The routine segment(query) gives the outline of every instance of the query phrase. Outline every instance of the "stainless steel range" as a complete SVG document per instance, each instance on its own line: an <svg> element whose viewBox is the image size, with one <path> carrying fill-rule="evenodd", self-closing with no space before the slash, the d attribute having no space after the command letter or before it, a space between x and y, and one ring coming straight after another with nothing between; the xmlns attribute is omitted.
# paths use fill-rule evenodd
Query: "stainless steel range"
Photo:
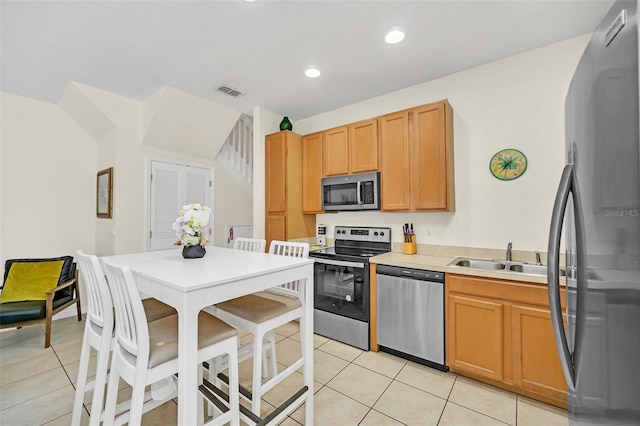
<svg viewBox="0 0 640 426"><path fill-rule="evenodd" d="M314 329L315 333L367 350L369 349L369 258L373 256L391 251L391 229L384 227L358 227L336 226L334 230L334 246L310 252L309 256L314 259Z"/></svg>

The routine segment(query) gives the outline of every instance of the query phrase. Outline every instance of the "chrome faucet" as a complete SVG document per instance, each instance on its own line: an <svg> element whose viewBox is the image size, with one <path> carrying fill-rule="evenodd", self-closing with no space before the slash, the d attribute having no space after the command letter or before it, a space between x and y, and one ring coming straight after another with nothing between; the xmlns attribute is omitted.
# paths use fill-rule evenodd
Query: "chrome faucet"
<svg viewBox="0 0 640 426"><path fill-rule="evenodd" d="M536 265L542 265L540 254L540 252L536 251L535 250Z"/></svg>
<svg viewBox="0 0 640 426"><path fill-rule="evenodd" d="M506 254L506 260L507 262L511 262L512 260L512 242L508 242Z"/></svg>

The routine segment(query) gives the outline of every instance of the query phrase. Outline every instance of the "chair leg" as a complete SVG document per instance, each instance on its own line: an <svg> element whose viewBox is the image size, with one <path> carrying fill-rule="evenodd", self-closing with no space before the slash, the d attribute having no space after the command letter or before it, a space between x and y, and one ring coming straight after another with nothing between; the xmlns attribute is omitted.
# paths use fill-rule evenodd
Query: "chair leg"
<svg viewBox="0 0 640 426"><path fill-rule="evenodd" d="M76 270L74 275L75 281L75 293L77 301L76 303L77 307L77 309L78 321L82 321L81 304L80 292L78 278L78 270Z"/></svg>
<svg viewBox="0 0 640 426"><path fill-rule="evenodd" d="M209 361L208 380L217 387L221 389L221 380L216 376L222 371L222 367L223 363L222 360L223 354L218 356ZM209 402L207 412L208 416L214 416L215 412L214 404Z"/></svg>
<svg viewBox="0 0 640 426"><path fill-rule="evenodd" d="M269 376L269 366L267 358L267 355L265 350L263 350L262 353L262 378L268 378ZM269 340L269 344L271 343Z"/></svg>
<svg viewBox="0 0 640 426"><path fill-rule="evenodd" d="M44 347L46 348L50 347L51 334L52 320L52 315L48 314L47 314L46 318L45 327L45 343Z"/></svg>
<svg viewBox="0 0 640 426"><path fill-rule="evenodd" d="M231 412L231 426L239 426L239 370L237 350L231 349L228 354L229 376L229 405ZM236 345L235 340L233 345Z"/></svg>
<svg viewBox="0 0 640 426"><path fill-rule="evenodd" d="M81 415L83 407L83 402L86 389L86 384L88 373L88 369L90 350L89 342L84 338L83 341L79 365L78 376L76 386L76 390L73 409L71 422L71 426L80 426Z"/></svg>
<svg viewBox="0 0 640 426"><path fill-rule="evenodd" d="M210 369L209 381L215 384L216 387L221 388L222 382L218 377L218 373L222 372L224 363L223 355L214 358L213 365L213 374ZM229 361L227 357L227 362Z"/></svg>
<svg viewBox="0 0 640 426"><path fill-rule="evenodd" d="M129 412L130 416L128 420L128 425L140 425L144 407L145 385L145 375L146 371L141 373L137 370L136 377L132 386L132 391L130 411ZM120 424L119 422L115 424Z"/></svg>
<svg viewBox="0 0 640 426"><path fill-rule="evenodd" d="M217 371L216 358L214 358L208 361L209 368L208 366L208 378L209 382L214 383L214 376L217 375ZM208 416L212 416L214 412L213 409L213 404L209 402L207 405L207 414Z"/></svg>
<svg viewBox="0 0 640 426"><path fill-rule="evenodd" d="M114 424L115 418L118 389L119 384L120 376L116 368L115 369L112 362L112 366L109 374L109 378L107 390L107 398L106 398L104 415L102 419L104 425L110 425Z"/></svg>
<svg viewBox="0 0 640 426"><path fill-rule="evenodd" d="M100 419L103 409L103 402L106 382L108 375L108 366L110 353L111 339L103 339L97 357L96 375L93 393L90 417L90 426L96 426L100 424Z"/></svg>
<svg viewBox="0 0 640 426"><path fill-rule="evenodd" d="M270 343L271 361L271 378L275 377L278 373L277 367L276 344L275 333L272 329L267 335L267 337Z"/></svg>

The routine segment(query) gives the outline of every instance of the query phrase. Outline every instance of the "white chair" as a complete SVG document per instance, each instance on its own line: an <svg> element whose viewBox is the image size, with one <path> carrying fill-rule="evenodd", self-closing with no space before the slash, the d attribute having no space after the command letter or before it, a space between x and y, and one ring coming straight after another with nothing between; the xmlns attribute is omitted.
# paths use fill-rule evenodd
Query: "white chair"
<svg viewBox="0 0 640 426"><path fill-rule="evenodd" d="M252 412L260 416L261 399L263 395L305 364L304 351L301 349L302 357L278 374L274 349L272 353L272 377L263 384L261 378L262 367L263 340L269 332L273 335L275 329L295 319L300 319L300 328L304 330L304 302L305 298L304 285L300 285L297 280L268 290L244 296L206 308L211 313L237 328L249 331L254 335L252 345L253 352L252 395ZM303 243L278 241L274 240L270 244L269 253L273 254L307 258L309 253L309 244Z"/></svg>
<svg viewBox="0 0 640 426"><path fill-rule="evenodd" d="M141 423L144 395L146 386L172 376L178 372L178 316L174 315L147 323L141 299L136 287L132 273L128 267L119 267L112 264L106 259L104 263L107 275L107 280L114 303L116 324L116 343L113 351L104 418L105 425L121 424L127 421L131 424L136 425ZM237 330L205 312L200 312L198 319L198 364L226 353L229 358L229 400L227 404L227 410L207 423L214 426L229 423L235 426L239 425L239 405L237 347ZM131 406L128 419L122 416L115 417L119 378L126 381L132 388ZM198 407L200 416L204 416L202 399L200 397ZM202 370L198 368L199 376L198 381L202 383Z"/></svg>
<svg viewBox="0 0 640 426"><path fill-rule="evenodd" d="M239 250L258 252L264 253L266 246L266 240L257 238L237 237L234 242L233 248ZM269 377L269 368L266 353L270 349L272 356L272 371L271 376L275 375L277 371L276 362L275 335L272 330L265 335L265 339L268 341L268 345L263 352L263 378ZM209 377L215 379L217 384L220 384L216 377L216 372L222 371L226 368L226 364L220 357L209 363ZM253 355L251 345L244 345L239 353L239 363L241 363Z"/></svg>
<svg viewBox="0 0 640 426"><path fill-rule="evenodd" d="M266 240L264 239L249 238L243 237L237 237L234 242L233 248L236 249L248 251L260 252L264 253L266 246Z"/></svg>
<svg viewBox="0 0 640 426"><path fill-rule="evenodd" d="M271 377L275 376L277 372L277 367L275 341L275 334L272 330L266 333L265 338L268 342L268 345L263 352L263 370L262 377L265 378L269 377L269 368L266 354L269 349L271 352L271 358L272 362ZM234 242L234 249L264 253L266 246L266 240L262 239L242 237L237 237ZM252 345L246 345L239 355L239 361L240 363L252 356ZM213 370L218 371L218 372L224 369L224 365L220 364L216 364L215 369L210 366L209 373L209 377L212 377ZM215 361L219 363L219 359Z"/></svg>
<svg viewBox="0 0 640 426"><path fill-rule="evenodd" d="M82 345L71 425L75 426L80 424L84 395L86 391L93 389L92 403L90 417L90 425L98 425L101 420L105 387L108 374L108 366L111 350L113 349L114 317L112 298L107 285L105 277L98 259L95 255L88 255L79 250L76 253L76 258L84 280L87 298L87 311L84 336ZM174 308L152 298L143 300L143 304L147 320L152 321L168 316L177 314ZM97 361L95 380L87 383L88 370L91 348L95 349Z"/></svg>
<svg viewBox="0 0 640 426"><path fill-rule="evenodd" d="M264 253L266 246L266 240L257 238L237 237L234 241L233 249L240 250L258 252ZM266 351L271 350L272 366L272 376L277 373L275 339L275 333L271 331L264 336L268 342L268 346L264 347L262 365L263 363L263 372L262 377L265 378L269 377ZM226 369L228 365L226 357L219 357L208 362L209 368L208 367L209 380L211 380L219 387L221 383L216 374ZM243 345L239 348L238 361L240 363L253 356L252 345ZM209 414L212 414L213 407L211 403L209 406Z"/></svg>

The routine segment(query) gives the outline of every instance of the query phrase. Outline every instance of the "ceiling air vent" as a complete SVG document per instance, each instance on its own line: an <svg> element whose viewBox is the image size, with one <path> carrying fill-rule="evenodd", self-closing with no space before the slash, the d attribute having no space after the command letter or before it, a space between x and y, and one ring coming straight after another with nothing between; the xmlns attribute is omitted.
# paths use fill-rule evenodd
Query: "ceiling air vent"
<svg viewBox="0 0 640 426"><path fill-rule="evenodd" d="M243 94L242 93L242 92L227 85L224 84L216 88L217 92L218 91L226 94L233 97L237 97Z"/></svg>

